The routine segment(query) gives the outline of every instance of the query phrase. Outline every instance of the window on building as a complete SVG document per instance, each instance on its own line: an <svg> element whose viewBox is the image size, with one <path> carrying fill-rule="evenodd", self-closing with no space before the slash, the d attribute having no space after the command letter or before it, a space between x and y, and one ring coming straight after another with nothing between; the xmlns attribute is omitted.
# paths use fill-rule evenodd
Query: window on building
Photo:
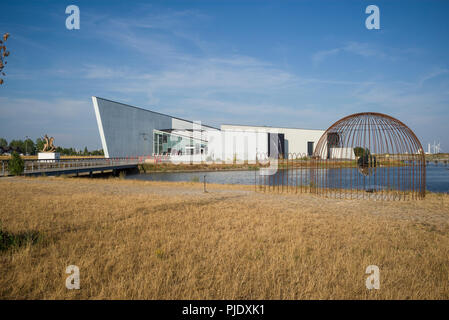
<svg viewBox="0 0 449 320"><path fill-rule="evenodd" d="M186 133L186 136L169 132L154 130L153 149L154 154L163 155L171 154L172 155L195 154L199 154L206 150L207 146L207 141L199 139L194 138L187 135L190 133Z"/></svg>

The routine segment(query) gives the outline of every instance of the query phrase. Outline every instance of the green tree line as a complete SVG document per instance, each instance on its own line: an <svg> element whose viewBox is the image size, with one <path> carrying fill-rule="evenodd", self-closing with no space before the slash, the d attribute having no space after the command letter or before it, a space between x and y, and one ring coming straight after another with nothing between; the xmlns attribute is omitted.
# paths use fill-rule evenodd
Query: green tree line
<svg viewBox="0 0 449 320"><path fill-rule="evenodd" d="M8 143L6 139L0 137L0 154L16 152L20 154L29 155L37 155L37 153L43 149L45 143L43 139L38 138L34 141L29 138L25 140L12 140ZM73 156L100 156L104 155L103 149L89 151L86 146L83 150L78 150L71 148L56 147L56 151L62 155Z"/></svg>

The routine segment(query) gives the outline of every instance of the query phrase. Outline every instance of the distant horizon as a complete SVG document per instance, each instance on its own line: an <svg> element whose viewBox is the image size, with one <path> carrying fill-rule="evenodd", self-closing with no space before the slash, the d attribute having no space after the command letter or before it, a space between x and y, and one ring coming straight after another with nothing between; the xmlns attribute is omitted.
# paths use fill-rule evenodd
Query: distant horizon
<svg viewBox="0 0 449 320"><path fill-rule="evenodd" d="M429 143L441 143L441 152L449 152L448 130L449 116L449 44L444 33L449 27L446 17L449 7L448 1L411 1L403 2L381 1L287 1L280 3L268 1L243 1L238 3L202 0L193 2L165 1L135 1L132 5L119 1L98 2L80 1L74 2L80 9L80 30L67 30L65 8L71 4L52 1L38 3L20 0L1 4L5 16L0 22L0 33L11 33L7 43L10 54L0 90L0 136L8 140L52 135L59 146L93 150L102 149L91 97L95 96L192 121L199 121L213 127L225 124L325 130L336 121L347 115L367 111L387 114L403 122L416 133L426 153ZM368 30L365 25L367 5L378 5L380 12L380 30Z"/></svg>

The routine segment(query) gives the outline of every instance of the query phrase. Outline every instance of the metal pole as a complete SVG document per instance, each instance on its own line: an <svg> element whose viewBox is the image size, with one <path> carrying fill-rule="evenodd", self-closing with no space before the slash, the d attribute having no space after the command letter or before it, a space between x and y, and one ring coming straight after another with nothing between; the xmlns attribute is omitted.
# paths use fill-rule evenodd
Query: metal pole
<svg viewBox="0 0 449 320"><path fill-rule="evenodd" d="M206 176L205 174L203 178L204 184L204 192L207 193L206 186Z"/></svg>
<svg viewBox="0 0 449 320"><path fill-rule="evenodd" d="M26 151L25 155L27 155L28 154L27 149L27 140L30 138L27 136L25 136L26 140L25 141L26 147Z"/></svg>

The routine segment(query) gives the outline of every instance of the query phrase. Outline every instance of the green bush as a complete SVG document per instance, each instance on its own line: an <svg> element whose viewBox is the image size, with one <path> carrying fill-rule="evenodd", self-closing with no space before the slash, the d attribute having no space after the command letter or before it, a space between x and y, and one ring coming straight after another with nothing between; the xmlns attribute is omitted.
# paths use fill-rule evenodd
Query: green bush
<svg viewBox="0 0 449 320"><path fill-rule="evenodd" d="M8 164L8 170L10 174L15 175L21 175L24 171L24 162L23 160L17 152L13 152Z"/></svg>
<svg viewBox="0 0 449 320"><path fill-rule="evenodd" d="M17 249L20 247L26 246L30 244L32 245L36 244L40 242L44 239L43 235L38 232L34 231L23 232L21 233L15 234L5 231L2 227L1 221L0 223L0 252L12 249Z"/></svg>
<svg viewBox="0 0 449 320"><path fill-rule="evenodd" d="M353 150L356 157L361 157L370 155L370 152L368 148L359 147L355 147Z"/></svg>

